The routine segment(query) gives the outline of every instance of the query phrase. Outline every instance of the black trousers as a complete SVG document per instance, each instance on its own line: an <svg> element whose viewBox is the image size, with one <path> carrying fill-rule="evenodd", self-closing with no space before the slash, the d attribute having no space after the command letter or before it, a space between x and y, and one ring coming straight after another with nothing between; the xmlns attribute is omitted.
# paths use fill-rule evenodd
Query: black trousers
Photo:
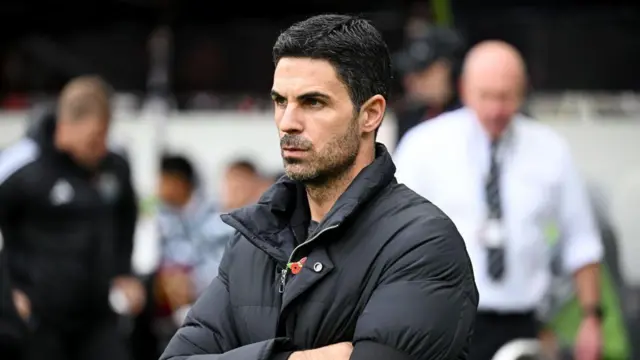
<svg viewBox="0 0 640 360"><path fill-rule="evenodd" d="M66 331L42 324L31 334L23 353L22 359L27 360L113 360L117 359L130 360L127 342L120 333L117 326L117 317L108 317L103 319L99 319L73 331Z"/></svg>
<svg viewBox="0 0 640 360"><path fill-rule="evenodd" d="M476 318L474 334L472 338L468 360L491 360L500 348L511 341L516 339L529 338L537 338L539 329L539 325L534 312L507 314L483 311L479 310Z"/></svg>

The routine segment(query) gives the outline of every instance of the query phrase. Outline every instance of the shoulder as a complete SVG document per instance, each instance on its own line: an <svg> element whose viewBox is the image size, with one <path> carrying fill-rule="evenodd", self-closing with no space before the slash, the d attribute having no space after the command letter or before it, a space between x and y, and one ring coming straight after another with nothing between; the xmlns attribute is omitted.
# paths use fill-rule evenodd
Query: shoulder
<svg viewBox="0 0 640 360"><path fill-rule="evenodd" d="M36 163L40 157L41 152L38 144L33 140L29 138L24 138L0 152L0 185L20 172Z"/></svg>
<svg viewBox="0 0 640 360"><path fill-rule="evenodd" d="M125 147L115 144L117 145L110 145L108 151L107 157L109 166L114 170L119 173L128 176L130 172L130 162L129 155Z"/></svg>
<svg viewBox="0 0 640 360"><path fill-rule="evenodd" d="M272 261L270 257L264 252L254 245L237 230L232 229L225 238L226 242L225 247L219 269L219 274L227 286L230 283L242 284L253 280L248 280L256 274L262 274Z"/></svg>
<svg viewBox="0 0 640 360"><path fill-rule="evenodd" d="M449 239L448 244L463 250L465 246L461 236L453 222L440 208L403 184L395 184L390 187L381 204L375 204L386 214L379 214L389 221L389 225L397 229L396 236L400 241L393 240L392 247L408 248L425 245L441 238Z"/></svg>
<svg viewBox="0 0 640 360"><path fill-rule="evenodd" d="M404 135L397 148L408 147L412 148L417 147L423 148L430 145L439 146L439 142L450 140L452 136L459 136L463 128L469 123L471 116L468 109L463 108L445 113L427 121L421 123L412 128Z"/></svg>
<svg viewBox="0 0 640 360"><path fill-rule="evenodd" d="M521 114L516 117L515 126L516 124L516 130L519 134L522 140L529 145L538 149L546 149L546 152L558 154L565 154L569 153L569 146L567 141L549 125Z"/></svg>
<svg viewBox="0 0 640 360"><path fill-rule="evenodd" d="M396 209L389 219L397 230L389 245L392 250L388 255L397 258L414 248L429 248L431 254L439 253L450 257L450 261L459 261L466 266L469 262L465 244L463 239L451 218L435 205L403 184L396 184L392 188L387 200L391 206L395 206Z"/></svg>
<svg viewBox="0 0 640 360"><path fill-rule="evenodd" d="M244 236L237 230L233 229L234 230L230 230L229 239L226 245L224 253L224 257L222 261L221 266L227 271L235 264L240 260L250 258L249 254L253 252L254 248Z"/></svg>
<svg viewBox="0 0 640 360"><path fill-rule="evenodd" d="M451 219L435 205L415 193L403 185L397 185L393 191L397 205L396 213L380 221L385 233L391 234L387 239L379 239L381 244L375 258L373 267L379 271L381 284L417 284L432 291L448 289L455 289L477 307L478 293L475 283L473 268L463 238ZM387 231L387 227L392 227L391 231Z"/></svg>

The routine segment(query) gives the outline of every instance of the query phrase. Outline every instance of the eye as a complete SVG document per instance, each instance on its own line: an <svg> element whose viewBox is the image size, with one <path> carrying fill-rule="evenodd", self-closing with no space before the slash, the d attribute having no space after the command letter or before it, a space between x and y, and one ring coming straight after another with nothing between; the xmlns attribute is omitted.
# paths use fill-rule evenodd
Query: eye
<svg viewBox="0 0 640 360"><path fill-rule="evenodd" d="M321 108L325 106L325 103L318 99L311 98L306 100L305 101L304 105L311 108Z"/></svg>
<svg viewBox="0 0 640 360"><path fill-rule="evenodd" d="M286 105L287 103L285 98L281 97L275 97L273 100L275 106L280 107L286 107Z"/></svg>

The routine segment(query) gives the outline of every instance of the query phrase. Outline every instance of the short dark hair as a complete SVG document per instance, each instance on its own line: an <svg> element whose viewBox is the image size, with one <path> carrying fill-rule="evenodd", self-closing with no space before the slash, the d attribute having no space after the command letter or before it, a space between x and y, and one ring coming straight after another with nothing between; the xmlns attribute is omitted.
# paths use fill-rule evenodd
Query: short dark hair
<svg viewBox="0 0 640 360"><path fill-rule="evenodd" d="M333 65L339 78L347 87L356 111L369 99L373 96L379 94L388 99L392 75L389 51L381 34L369 21L355 16L326 14L312 17L300 22L296 23L280 34L273 48L273 59L275 66L284 57L307 58L326 60Z"/></svg>
<svg viewBox="0 0 640 360"><path fill-rule="evenodd" d="M186 157L182 155L172 154L165 154L162 156L160 168L162 174L170 174L178 177L182 179L192 186L196 186L196 176L194 168L192 164Z"/></svg>

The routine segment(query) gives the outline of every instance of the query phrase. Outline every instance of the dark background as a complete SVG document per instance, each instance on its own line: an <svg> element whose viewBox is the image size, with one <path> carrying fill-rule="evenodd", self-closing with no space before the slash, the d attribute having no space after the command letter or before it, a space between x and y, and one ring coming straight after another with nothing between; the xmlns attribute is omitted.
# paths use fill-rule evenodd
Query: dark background
<svg viewBox="0 0 640 360"><path fill-rule="evenodd" d="M410 1L317 0L264 2L184 0L106 0L49 2L6 0L0 6L0 94L19 93L55 93L70 77L84 73L101 73L120 91L144 92L147 87L148 65L147 42L152 31L162 24L172 28L174 43L170 91L175 94L204 91L226 94L265 94L270 85L273 66L270 59L271 46L280 31L293 22L312 14L332 12L365 14L382 29L392 51L401 47L404 22L408 14ZM454 23L471 45L481 40L495 38L507 40L520 48L528 62L533 88L537 90L640 90L640 45L640 13L637 6L609 5L605 3L543 2L535 6L510 5L491 2L452 0Z"/></svg>

